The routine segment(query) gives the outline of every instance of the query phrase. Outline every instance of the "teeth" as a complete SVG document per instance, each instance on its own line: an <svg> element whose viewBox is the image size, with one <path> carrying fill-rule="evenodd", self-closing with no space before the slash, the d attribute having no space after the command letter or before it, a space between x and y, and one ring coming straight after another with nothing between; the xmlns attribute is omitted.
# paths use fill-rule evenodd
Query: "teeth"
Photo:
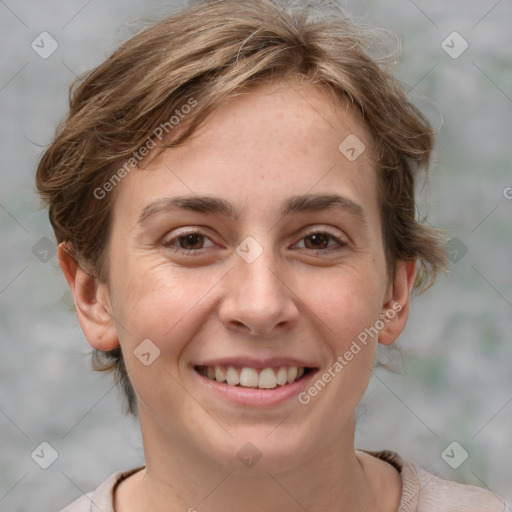
<svg viewBox="0 0 512 512"><path fill-rule="evenodd" d="M272 368L264 368L259 375L258 386L259 388L270 389L277 387L277 380L275 372Z"/></svg>
<svg viewBox="0 0 512 512"><path fill-rule="evenodd" d="M224 382L225 378L225 374L221 367L217 366L215 368L215 379L219 382Z"/></svg>
<svg viewBox="0 0 512 512"><path fill-rule="evenodd" d="M287 384L288 380L288 373L286 368L284 367L280 367L277 373L277 384L282 385Z"/></svg>
<svg viewBox="0 0 512 512"><path fill-rule="evenodd" d="M236 369L231 366L229 366L226 373L226 378L227 384L232 385L236 385L240 383L240 378L239 374L236 370Z"/></svg>
<svg viewBox="0 0 512 512"><path fill-rule="evenodd" d="M288 378L288 383L290 383L294 382L297 376L298 371L297 367L289 367L288 369L287 380Z"/></svg>
<svg viewBox="0 0 512 512"><path fill-rule="evenodd" d="M288 384L292 383L301 378L305 372L304 368L298 368L294 366L274 368L270 367L262 369L261 371L254 368L246 367L241 368L240 370L233 366L223 367L219 365L214 367L202 367L201 373L210 379L222 383L226 382L228 385L266 389L271 389Z"/></svg>
<svg viewBox="0 0 512 512"><path fill-rule="evenodd" d="M255 369L251 368L243 367L240 373L240 385L246 387L258 387L258 374Z"/></svg>

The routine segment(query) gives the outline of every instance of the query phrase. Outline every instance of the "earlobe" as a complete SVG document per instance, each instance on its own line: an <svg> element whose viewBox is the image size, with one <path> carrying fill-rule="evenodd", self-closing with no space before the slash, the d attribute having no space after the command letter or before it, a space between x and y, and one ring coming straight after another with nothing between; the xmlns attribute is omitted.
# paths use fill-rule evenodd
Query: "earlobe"
<svg viewBox="0 0 512 512"><path fill-rule="evenodd" d="M381 316L384 325L379 334L379 343L386 345L390 345L398 338L405 328L408 317L410 304L410 296L413 289L417 271L417 264L414 259L413 261L402 261L398 262L396 275L394 281L390 287L387 299L383 306L383 310Z"/></svg>
<svg viewBox="0 0 512 512"><path fill-rule="evenodd" d="M104 351L112 350L119 345L118 337L114 319L112 315L107 286L85 270L81 266L67 246L65 242L59 244L58 253L59 263L73 295L78 318L83 331L90 345L97 349Z"/></svg>

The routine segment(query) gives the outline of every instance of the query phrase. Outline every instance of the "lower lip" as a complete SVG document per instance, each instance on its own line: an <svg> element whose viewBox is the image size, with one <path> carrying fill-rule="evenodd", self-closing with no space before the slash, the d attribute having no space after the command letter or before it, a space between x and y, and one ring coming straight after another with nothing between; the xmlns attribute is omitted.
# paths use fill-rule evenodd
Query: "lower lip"
<svg viewBox="0 0 512 512"><path fill-rule="evenodd" d="M310 372L296 382L270 389L265 389L233 386L212 380L200 374L193 369L194 373L206 387L218 396L240 405L257 406L275 405L280 404L295 397L306 388L309 386L310 382L317 372L317 370Z"/></svg>

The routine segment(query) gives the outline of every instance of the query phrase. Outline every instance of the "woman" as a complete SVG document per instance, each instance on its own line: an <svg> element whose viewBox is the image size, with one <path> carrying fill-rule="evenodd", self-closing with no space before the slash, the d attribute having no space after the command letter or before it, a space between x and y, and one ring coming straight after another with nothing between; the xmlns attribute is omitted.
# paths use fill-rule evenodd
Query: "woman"
<svg viewBox="0 0 512 512"><path fill-rule="evenodd" d="M369 382L378 343L391 346L405 328L412 290L427 288L446 264L439 233L415 219L414 181L422 168L427 168L434 138L428 122L408 101L395 80L367 52L373 42L344 17L329 10L282 7L268 0L245 2L226 0L197 4L138 33L80 82L73 93L69 114L40 163L37 174L38 189L47 202L59 246L59 262L72 291L80 324L95 353L96 369L113 370L125 392L129 411L139 415L146 458L145 466L113 475L93 492L78 499L65 511L224 511L235 510L310 511L505 511L504 501L488 491L441 480L390 451L367 452L354 449L355 410Z"/></svg>

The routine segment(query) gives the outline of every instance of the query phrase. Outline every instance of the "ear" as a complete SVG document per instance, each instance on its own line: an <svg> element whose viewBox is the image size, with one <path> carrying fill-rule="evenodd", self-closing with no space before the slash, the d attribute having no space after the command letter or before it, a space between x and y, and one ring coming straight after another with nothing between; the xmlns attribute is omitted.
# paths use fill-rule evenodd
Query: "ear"
<svg viewBox="0 0 512 512"><path fill-rule="evenodd" d="M59 243L58 257L61 268L73 294L78 318L83 331L90 345L99 350L106 351L113 349L119 345L115 322L112 315L107 285L83 269L65 243Z"/></svg>
<svg viewBox="0 0 512 512"><path fill-rule="evenodd" d="M381 318L385 326L380 330L378 342L385 345L390 345L398 338L405 328L409 313L410 297L415 281L417 270L417 263L414 259L413 261L400 261L397 266L397 270L395 278L389 289L380 318Z"/></svg>

